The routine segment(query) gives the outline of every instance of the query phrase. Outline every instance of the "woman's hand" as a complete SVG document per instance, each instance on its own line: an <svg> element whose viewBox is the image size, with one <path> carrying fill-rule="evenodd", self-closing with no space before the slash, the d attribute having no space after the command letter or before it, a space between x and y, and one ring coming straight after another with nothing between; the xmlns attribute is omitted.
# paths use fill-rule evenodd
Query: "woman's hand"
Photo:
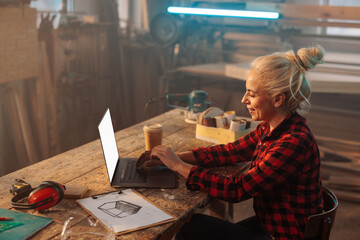
<svg viewBox="0 0 360 240"><path fill-rule="evenodd" d="M147 167L156 166L165 164L168 168L181 174L186 179L193 165L189 164L185 162L177 156L171 148L163 146L156 146L150 151L145 151L139 158L136 164L136 168L144 165ZM191 163L195 162L195 158L191 152L186 152L181 154L185 161Z"/></svg>
<svg viewBox="0 0 360 240"><path fill-rule="evenodd" d="M169 168L174 171L176 171L176 167L181 164L184 163L174 152L171 148L165 146L161 146L161 145L153 148L150 154L150 157L160 159L162 163L163 163Z"/></svg>
<svg viewBox="0 0 360 240"><path fill-rule="evenodd" d="M159 145L153 148L150 154L150 158L152 159L156 158L160 159L163 164L164 164L170 169L181 174L186 179L190 171L193 166L185 162L179 158L171 148L164 146Z"/></svg>
<svg viewBox="0 0 360 240"><path fill-rule="evenodd" d="M143 165L143 164L147 167L160 165L164 165L163 164L160 159L154 156L155 157L150 157L151 151L145 151L138 159L136 165L136 167L139 167Z"/></svg>

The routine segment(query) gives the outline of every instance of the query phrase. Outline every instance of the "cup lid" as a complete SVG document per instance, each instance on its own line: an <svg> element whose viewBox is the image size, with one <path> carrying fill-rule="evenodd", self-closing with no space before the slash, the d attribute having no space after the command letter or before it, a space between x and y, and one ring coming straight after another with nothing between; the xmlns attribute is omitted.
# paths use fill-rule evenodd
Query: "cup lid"
<svg viewBox="0 0 360 240"><path fill-rule="evenodd" d="M235 111L233 110L229 110L231 111L225 111L224 114L227 115L235 115Z"/></svg>
<svg viewBox="0 0 360 240"><path fill-rule="evenodd" d="M161 124L147 124L149 125L145 125L143 129L144 131L149 132L158 132L163 130L163 128Z"/></svg>

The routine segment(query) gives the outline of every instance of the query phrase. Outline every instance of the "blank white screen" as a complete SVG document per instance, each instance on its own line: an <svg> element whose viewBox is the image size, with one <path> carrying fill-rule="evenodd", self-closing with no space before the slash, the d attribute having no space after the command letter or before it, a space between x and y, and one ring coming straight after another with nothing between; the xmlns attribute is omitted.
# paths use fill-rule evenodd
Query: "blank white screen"
<svg viewBox="0 0 360 240"><path fill-rule="evenodd" d="M117 147L115 137L114 131L112 123L109 109L108 108L105 114L98 127L105 159L107 169L110 182L111 183L119 156Z"/></svg>

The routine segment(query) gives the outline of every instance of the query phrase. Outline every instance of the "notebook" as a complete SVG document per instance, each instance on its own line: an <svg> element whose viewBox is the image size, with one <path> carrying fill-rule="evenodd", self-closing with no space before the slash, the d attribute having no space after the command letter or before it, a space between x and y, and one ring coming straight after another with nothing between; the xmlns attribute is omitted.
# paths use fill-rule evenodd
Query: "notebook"
<svg viewBox="0 0 360 240"><path fill-rule="evenodd" d="M120 158L119 155L110 113L108 108L98 126L99 133L108 176L111 186L116 187L136 187L159 188L176 188L176 174L168 168L163 166L149 167L137 169L136 166L137 158ZM125 143L126 139L121 140L121 142Z"/></svg>

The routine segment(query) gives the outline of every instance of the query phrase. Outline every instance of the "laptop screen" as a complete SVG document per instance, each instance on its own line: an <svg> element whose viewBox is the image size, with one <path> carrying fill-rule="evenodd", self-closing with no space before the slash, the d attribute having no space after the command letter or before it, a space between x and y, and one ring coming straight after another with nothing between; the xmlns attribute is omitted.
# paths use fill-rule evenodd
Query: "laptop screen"
<svg viewBox="0 0 360 240"><path fill-rule="evenodd" d="M99 132L102 145L102 147L105 159L107 170L110 182L112 182L113 177L119 156L113 127L111 118L110 111L108 108L98 127Z"/></svg>

